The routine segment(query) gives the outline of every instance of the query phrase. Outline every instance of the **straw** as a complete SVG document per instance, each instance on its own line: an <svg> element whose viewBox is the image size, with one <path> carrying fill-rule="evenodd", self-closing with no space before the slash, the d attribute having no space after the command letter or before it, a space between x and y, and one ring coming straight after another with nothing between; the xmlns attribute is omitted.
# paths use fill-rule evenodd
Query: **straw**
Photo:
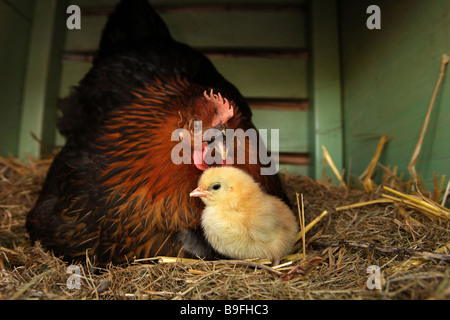
<svg viewBox="0 0 450 320"><path fill-rule="evenodd" d="M442 199L441 206L444 206L448 197L450 193L450 179L449 181L446 188L444 195Z"/></svg>
<svg viewBox="0 0 450 320"><path fill-rule="evenodd" d="M374 170L378 162L378 160L384 147L386 143L390 138L384 135L383 135L380 140L376 149L375 153L370 162L368 166L364 172L360 177L360 179L363 179L363 186L366 191L371 191L373 188L373 182L371 178Z"/></svg>
<svg viewBox="0 0 450 320"><path fill-rule="evenodd" d="M303 194L301 194L301 208L300 210L299 195L300 194L296 193L297 207L298 207L300 226L300 231L297 236L298 238L299 234L302 240L302 244L303 260L306 260L306 251L305 226L304 209Z"/></svg>
<svg viewBox="0 0 450 320"><path fill-rule="evenodd" d="M322 147L324 159L329 165L333 172L336 176L341 186L346 187L347 187L344 180L343 180L342 176L336 166L328 151L324 145L322 145Z"/></svg>
<svg viewBox="0 0 450 320"><path fill-rule="evenodd" d="M413 195L408 195L395 190L388 187L384 185L383 189L401 197L402 198L397 198L389 195L383 194L381 195L385 198L411 206L417 209L427 215L430 219L443 218L450 219L450 210L436 203L420 194L419 196Z"/></svg>
<svg viewBox="0 0 450 320"><path fill-rule="evenodd" d="M447 64L450 60L450 55L444 54L442 58L439 76L433 93L431 99L424 121L419 137L418 141L415 148L410 160L408 167L408 171L409 171L412 177L417 183L418 177L415 166L421 150L424 138L428 125L430 118L431 112L433 108L437 93L443 79Z"/></svg>
<svg viewBox="0 0 450 320"><path fill-rule="evenodd" d="M304 176L289 174L279 176L292 209L299 208L303 223L298 239L304 237L308 250L305 261L299 245L277 267L271 268L267 259L209 261L176 257L157 257L134 260L121 265L108 265L100 269L89 261L76 262L81 269L81 289L72 291L66 287L67 267L74 262L63 260L38 244L31 245L25 227L26 214L34 206L51 161L32 161L26 165L16 159L0 159L0 244L0 299L69 299L73 300L112 299L261 300L298 299L449 299L448 284L448 252L442 250L443 245L448 243L450 238L449 220L428 212L430 220L421 210L447 211L434 201L434 194L429 198L424 194L408 194L412 180L404 181L388 168L384 170L387 185L399 195L377 186L370 192L359 189L337 187L327 182L314 180ZM366 271L369 265L381 266L386 283L381 290L368 290L364 285L369 276ZM317 224L322 225L306 240L306 234ZM420 259L422 263L411 263L411 258ZM444 182L441 178L438 190L443 190ZM304 198L297 201L296 194L302 194ZM394 198L386 199L381 193Z"/></svg>
<svg viewBox="0 0 450 320"><path fill-rule="evenodd" d="M375 199L377 200L372 200L363 202L355 203L354 204L337 207L334 209L337 211L341 211L351 209L358 208L369 205L384 203L391 203L395 201L388 199Z"/></svg>

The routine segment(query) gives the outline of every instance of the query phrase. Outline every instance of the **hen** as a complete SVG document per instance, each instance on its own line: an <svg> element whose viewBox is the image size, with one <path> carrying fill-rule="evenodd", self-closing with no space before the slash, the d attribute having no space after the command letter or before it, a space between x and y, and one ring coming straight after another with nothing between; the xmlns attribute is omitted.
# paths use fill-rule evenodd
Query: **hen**
<svg viewBox="0 0 450 320"><path fill-rule="evenodd" d="M193 134L201 120L203 134L209 127L220 130L241 128L245 130L253 127L250 109L239 91L221 75L204 55L188 46L174 41L166 26L146 0L122 0L110 16L103 32L99 49L91 69L73 91L62 108L63 115L58 128L67 138L65 145L53 161L35 207L28 213L26 225L32 241L39 240L43 245L68 259L83 259L87 256L97 264L120 263L133 259L164 255L198 256L212 258L220 256L205 239L200 220L203 207L200 199L188 197L195 187L203 169L209 166L202 161L196 164L175 164L171 157L172 150L181 142L172 139L173 130L181 129ZM285 199L277 175L260 175L261 163L236 165L246 171L269 193ZM186 143L190 137L179 135ZM250 151L246 144L247 156Z"/></svg>

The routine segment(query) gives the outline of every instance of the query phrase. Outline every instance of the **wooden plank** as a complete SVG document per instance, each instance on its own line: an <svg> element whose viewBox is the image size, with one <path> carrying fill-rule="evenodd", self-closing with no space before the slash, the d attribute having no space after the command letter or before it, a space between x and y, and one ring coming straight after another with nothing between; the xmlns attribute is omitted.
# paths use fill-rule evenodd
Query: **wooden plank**
<svg viewBox="0 0 450 320"><path fill-rule="evenodd" d="M247 63L250 67L245 75L241 75L244 63L235 62L239 65L232 67L227 67L231 64L220 64L220 71L225 70L226 78L235 80L238 78L241 91L246 93L247 100L253 109L304 111L308 110L308 106L309 102L307 98L301 97L307 95L306 81L304 79L307 75L296 74L286 74L290 71L294 70L300 72L305 72L306 65L299 66L298 63L278 63L278 61L274 61L275 66L268 59L259 63ZM64 99L69 93L71 87L77 85L91 67L91 63L85 62L77 63L63 63L63 70L59 97ZM263 78L256 83L254 79L259 77ZM256 70L257 76L252 76L253 70ZM282 87L278 86L281 81L285 83ZM285 98L290 96L295 98Z"/></svg>
<svg viewBox="0 0 450 320"><path fill-rule="evenodd" d="M157 4L152 6L159 14L180 13L205 12L213 13L222 12L295 12L300 13L304 11L304 6L301 4L282 4L278 5L274 4L209 4ZM88 6L90 7L81 7L84 16L103 16L108 15L113 11L114 7L107 6L97 7Z"/></svg>
<svg viewBox="0 0 450 320"><path fill-rule="evenodd" d="M35 8L33 18L33 25L31 34L23 102L21 123L18 150L19 157L23 159L28 155L39 157L41 153L41 148L38 142L31 136L32 132L50 151L54 143L54 137L56 122L56 107L59 88L61 61L60 56L64 43L64 36L66 28L65 21L65 1L42 0L35 3Z"/></svg>
<svg viewBox="0 0 450 320"><path fill-rule="evenodd" d="M307 67L307 61L301 60L269 59L257 59L244 58L240 59L211 59L216 67L224 76L224 77L235 85L245 97L283 98L301 99L308 98Z"/></svg>
<svg viewBox="0 0 450 320"><path fill-rule="evenodd" d="M280 164L279 167L278 173L281 175L288 173L291 174L297 174L307 176L309 173L309 165L298 165L284 164Z"/></svg>
<svg viewBox="0 0 450 320"><path fill-rule="evenodd" d="M211 59L238 58L255 58L278 59L299 59L304 60L308 59L308 53L307 49L303 48L247 48L243 47L239 48L227 47L222 48L206 47L194 47L198 50L204 54Z"/></svg>
<svg viewBox="0 0 450 320"><path fill-rule="evenodd" d="M171 33L176 40L190 45L194 47L230 47L235 48L239 47L246 48L306 48L305 29L305 14L294 12L261 12L257 13L239 12L232 12L230 13L217 13L213 14L205 13L175 13L162 15L162 17L167 24Z"/></svg>
<svg viewBox="0 0 450 320"><path fill-rule="evenodd" d="M280 98L278 99L272 98L273 99L256 98L246 98L247 102L252 110L277 110L300 111L308 111L308 99L284 99Z"/></svg>
<svg viewBox="0 0 450 320"><path fill-rule="evenodd" d="M284 153L308 153L309 151L308 131L309 127L308 118L308 112L296 111L259 110L253 110L253 116L252 121L257 129L268 129L267 137L262 136L263 140L269 151L272 149L271 142L271 130L278 130L279 140L279 152Z"/></svg>
<svg viewBox="0 0 450 320"><path fill-rule="evenodd" d="M298 49L286 48L273 49L259 48L195 48L211 59L236 58L255 58L278 59L300 59L305 60L308 58L308 54L307 50L302 48ZM67 51L63 53L62 61L68 63L73 62L92 62L95 55L95 51Z"/></svg>
<svg viewBox="0 0 450 320"><path fill-rule="evenodd" d="M310 163L309 154L307 153L286 153L280 152L279 155L279 163L282 164L304 165L309 165Z"/></svg>
<svg viewBox="0 0 450 320"><path fill-rule="evenodd" d="M207 0L153 0L149 0L153 6L166 5L185 5L185 6L194 4L197 5L211 5L212 2L228 4L229 5L241 5L243 2L247 5L304 5L307 0L244 0L246 1L238 0L215 1ZM82 7L111 7L117 4L121 0L76 0L76 4Z"/></svg>
<svg viewBox="0 0 450 320"><path fill-rule="evenodd" d="M292 99L299 102L299 107L285 109L305 109L308 96L307 71L307 61L299 60L267 59L247 59L213 59L212 61L221 73L238 88L245 97L253 98L253 97L269 99L280 99L287 100ZM70 87L76 85L84 76L91 66L89 62L79 62L75 63L63 63L63 77L61 85L60 98L67 96Z"/></svg>
<svg viewBox="0 0 450 320"><path fill-rule="evenodd" d="M0 74L2 78L0 89L1 104L0 131L0 155L6 157L10 153L17 157L17 152L20 129L21 110L23 90L27 60L27 52L30 34L31 17L27 14L33 9L34 2L30 0L27 7L24 1L22 5L13 7L12 3L0 1L0 41L1 45L0 54Z"/></svg>
<svg viewBox="0 0 450 320"><path fill-rule="evenodd" d="M254 13L238 12L209 14L200 12L201 13L173 13L161 15L175 40L197 48L260 48L276 50L280 48L301 49L306 47L304 13L274 13L268 12ZM67 31L66 51L93 51L97 50L100 40L101 33L107 20L107 16L84 16L82 11L81 30L71 30Z"/></svg>
<svg viewBox="0 0 450 320"><path fill-rule="evenodd" d="M310 85L310 97L311 107L309 112L311 125L310 138L310 153L312 164L310 176L317 179L321 177L323 170L323 157L322 144L327 148L337 168L341 171L343 167L343 130L341 100L340 65L338 31L336 0L313 0L311 4L311 19L310 32L311 36ZM331 177L335 177L332 173L326 174Z"/></svg>
<svg viewBox="0 0 450 320"><path fill-rule="evenodd" d="M90 62L89 63L93 62L95 53L95 51L64 51L62 57L62 62L65 63Z"/></svg>

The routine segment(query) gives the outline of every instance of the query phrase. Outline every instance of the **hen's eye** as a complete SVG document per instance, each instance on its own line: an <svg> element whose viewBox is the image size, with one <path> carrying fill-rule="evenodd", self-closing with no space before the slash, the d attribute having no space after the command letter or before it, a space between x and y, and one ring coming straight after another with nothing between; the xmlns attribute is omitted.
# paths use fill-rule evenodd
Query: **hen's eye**
<svg viewBox="0 0 450 320"><path fill-rule="evenodd" d="M221 186L220 184L216 184L211 188L214 190L218 190L222 187Z"/></svg>
<svg viewBox="0 0 450 320"><path fill-rule="evenodd" d="M200 129L200 121L195 117L189 121L188 126L188 130L192 132L193 132Z"/></svg>

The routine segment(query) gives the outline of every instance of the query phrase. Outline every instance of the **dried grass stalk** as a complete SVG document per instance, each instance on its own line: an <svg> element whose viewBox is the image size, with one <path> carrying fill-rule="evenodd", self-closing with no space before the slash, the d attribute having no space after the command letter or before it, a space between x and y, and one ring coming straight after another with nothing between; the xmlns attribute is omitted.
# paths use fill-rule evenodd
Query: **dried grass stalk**
<svg viewBox="0 0 450 320"><path fill-rule="evenodd" d="M442 199L441 206L443 207L445 204L450 193L450 179L449 181L446 188L444 195Z"/></svg>
<svg viewBox="0 0 450 320"><path fill-rule="evenodd" d="M363 202L355 203L354 204L337 207L336 208L335 210L337 211L341 211L351 209L357 208L369 205L384 203L390 203L394 202L393 200L389 199L375 199L377 200L372 200Z"/></svg>
<svg viewBox="0 0 450 320"><path fill-rule="evenodd" d="M305 224L304 209L303 194L301 194L301 208L300 210L299 195L300 194L296 193L297 207L298 207L300 226L300 230L299 234L302 240L302 244L303 260L306 260L306 251Z"/></svg>
<svg viewBox="0 0 450 320"><path fill-rule="evenodd" d="M408 195L392 189L384 185L383 189L403 198L401 199L388 195L382 194L383 197L397 202L400 202L418 209L425 214L431 219L435 220L441 218L450 219L450 210L431 200L427 198L421 194L415 195Z"/></svg>
<svg viewBox="0 0 450 320"><path fill-rule="evenodd" d="M366 191L370 191L373 190L374 182L373 184L372 177L371 179L374 170L377 164L382 151L385 145L389 139L390 138L384 135L383 135L380 140L374 155L371 160L368 166L364 172L360 177L360 179L364 180L362 182L363 186Z"/></svg>
<svg viewBox="0 0 450 320"><path fill-rule="evenodd" d="M324 145L322 145L322 147L324 159L329 165L333 172L336 176L341 186L346 188L347 186L341 174L337 168L333 160L328 151Z"/></svg>
<svg viewBox="0 0 450 320"><path fill-rule="evenodd" d="M410 160L408 167L408 171L409 171L412 177L417 183L418 177L415 166L421 150L424 138L428 125L430 117L434 104L436 97L438 91L444 76L447 64L450 60L450 54L444 54L442 58L439 76L433 93L431 99L424 121L419 137L418 141L415 148Z"/></svg>

